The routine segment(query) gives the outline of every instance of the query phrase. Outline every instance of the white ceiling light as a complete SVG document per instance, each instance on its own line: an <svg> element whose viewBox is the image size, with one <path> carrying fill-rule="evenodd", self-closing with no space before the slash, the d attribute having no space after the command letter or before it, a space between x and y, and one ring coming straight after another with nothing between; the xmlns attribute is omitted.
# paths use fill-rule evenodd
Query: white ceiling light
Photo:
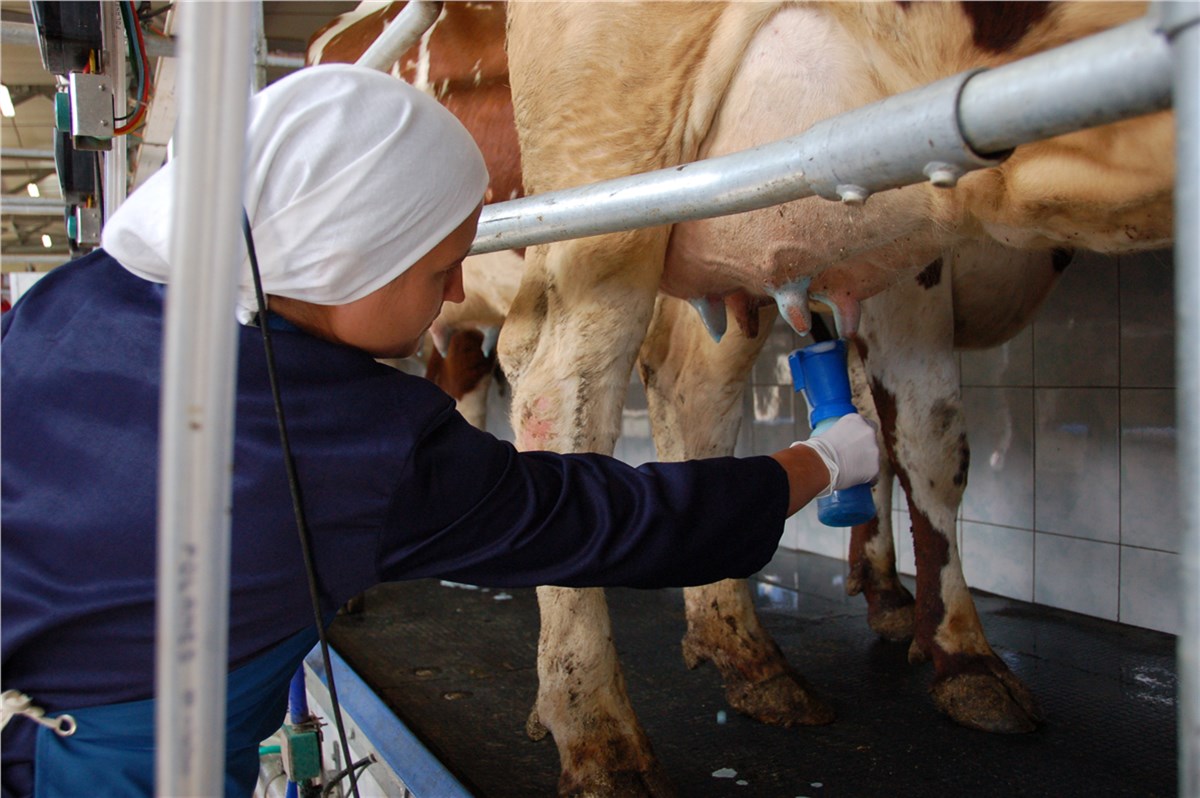
<svg viewBox="0 0 1200 798"><path fill-rule="evenodd" d="M41 238L42 243L45 248L52 248L53 244L52 240L49 234L43 234Z"/></svg>
<svg viewBox="0 0 1200 798"><path fill-rule="evenodd" d="M27 185L28 196L35 198L40 197L40 190L37 184L32 182Z"/></svg>
<svg viewBox="0 0 1200 798"><path fill-rule="evenodd" d="M15 116L15 109L7 86L0 84L0 115L11 118Z"/></svg>

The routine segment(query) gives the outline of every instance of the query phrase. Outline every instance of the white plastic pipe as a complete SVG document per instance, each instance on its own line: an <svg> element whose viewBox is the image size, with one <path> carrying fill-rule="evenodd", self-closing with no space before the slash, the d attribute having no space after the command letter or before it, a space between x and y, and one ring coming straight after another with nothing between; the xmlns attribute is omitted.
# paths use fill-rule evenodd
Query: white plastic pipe
<svg viewBox="0 0 1200 798"><path fill-rule="evenodd" d="M1179 795L1183 798L1200 798L1200 342L1200 160L1200 23L1200 3L1159 3L1163 30L1171 40L1174 57L1174 96L1177 138L1176 148L1177 174L1175 190L1176 348L1179 489L1182 521L1180 555L1181 630L1177 642Z"/></svg>
<svg viewBox="0 0 1200 798"><path fill-rule="evenodd" d="M237 328L233 314L239 266L244 252L240 234L243 165L251 60L251 5L247 3L180 2L179 158L171 246L172 269L166 302L158 518L158 604L156 670L156 789L158 796L213 796L223 794L228 616L232 444Z"/></svg>
<svg viewBox="0 0 1200 798"><path fill-rule="evenodd" d="M437 19L442 10L442 3L425 0L411 0L400 13L357 61L357 65L387 72L393 66L403 53L413 46Z"/></svg>

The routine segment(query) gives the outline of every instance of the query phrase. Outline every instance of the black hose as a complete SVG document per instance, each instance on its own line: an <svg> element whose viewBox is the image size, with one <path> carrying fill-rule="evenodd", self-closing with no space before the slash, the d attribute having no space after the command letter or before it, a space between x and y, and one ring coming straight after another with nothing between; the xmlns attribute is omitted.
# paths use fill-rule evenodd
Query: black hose
<svg viewBox="0 0 1200 798"><path fill-rule="evenodd" d="M315 618L326 673L336 729L340 739L344 761L350 763L352 759L343 725L342 716L336 690L327 637L322 613L310 532L308 528L300 491L300 486L288 437L276 370L265 299L248 215L243 208L242 227L250 260L258 310L258 324L262 334L269 380L271 387L289 485ZM359 798L354 768L350 766L348 775L353 796Z"/></svg>

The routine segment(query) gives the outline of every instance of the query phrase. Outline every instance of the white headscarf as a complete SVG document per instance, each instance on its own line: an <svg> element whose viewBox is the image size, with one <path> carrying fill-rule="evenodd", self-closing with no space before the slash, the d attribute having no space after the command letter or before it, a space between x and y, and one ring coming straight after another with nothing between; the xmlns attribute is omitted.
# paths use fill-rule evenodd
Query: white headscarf
<svg viewBox="0 0 1200 798"><path fill-rule="evenodd" d="M247 145L245 199L265 292L329 306L348 303L369 294L397 277L459 226L481 201L489 177L477 145L456 118L428 95L379 71L334 63L302 69L265 88L251 99ZM133 193L105 225L101 245L128 270L152 282L168 282L171 226L176 169L172 161ZM246 324L257 311L247 255L242 263L237 318Z"/></svg>

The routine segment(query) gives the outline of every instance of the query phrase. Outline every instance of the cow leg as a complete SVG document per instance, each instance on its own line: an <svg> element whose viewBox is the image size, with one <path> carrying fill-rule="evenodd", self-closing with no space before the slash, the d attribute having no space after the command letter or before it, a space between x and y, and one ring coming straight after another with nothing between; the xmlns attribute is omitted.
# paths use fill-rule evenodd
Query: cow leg
<svg viewBox="0 0 1200 798"><path fill-rule="evenodd" d="M633 362L651 317L659 275L666 233L660 230L573 241L529 250L523 280L499 339L501 363L512 386L512 424L519 449L612 453L619 432L621 413ZM629 701L613 640L603 591L544 587L538 590L541 621L538 656L539 689L529 729L535 736L543 727L553 734L561 760L560 794L598 796L660 796L673 794Z"/></svg>
<svg viewBox="0 0 1200 798"><path fill-rule="evenodd" d="M547 728L552 730L562 763L558 792L563 796L675 796L673 788L654 755L649 740L632 710L612 637L611 623L603 590L539 587L538 596L541 621L538 663L539 695L526 729L533 739L541 738Z"/></svg>
<svg viewBox="0 0 1200 798"><path fill-rule="evenodd" d="M847 595L863 595L868 605L868 626L883 638L892 642L903 642L913 639L915 599L899 579L896 569L892 517L892 471L890 462L886 456L881 457L879 482L872 489L877 511L876 517L867 523L852 527L848 559L849 569L846 585Z"/></svg>
<svg viewBox="0 0 1200 798"><path fill-rule="evenodd" d="M896 643L912 639L914 620L914 598L900 581L895 567L895 552L891 511L892 507L893 469L880 441L881 456L879 477L872 490L877 516L869 522L852 527L848 559L849 571L846 582L847 595L863 594L868 604L868 623L871 629L885 639ZM879 422L861 354L867 349L862 339L855 339L856 345L848 350L848 362L854 402L860 413L878 426Z"/></svg>
<svg viewBox="0 0 1200 798"><path fill-rule="evenodd" d="M957 512L966 482L969 454L953 349L954 334L951 271L938 261L922 272L918 280L907 280L866 304L860 333L866 350L865 363L887 450L909 502L916 559L917 581L915 628L909 661L934 660L935 676L931 690L937 708L965 726L993 732L1033 731L1041 717L1031 694L989 647L962 573L955 535Z"/></svg>
<svg viewBox="0 0 1200 798"><path fill-rule="evenodd" d="M662 298L640 357L640 372L645 386L658 459L668 461L729 455L734 451L741 414L745 380L767 336L748 337L739 329L733 329L715 344L691 308L679 300ZM690 669L710 660L720 671L729 704L736 710L765 723L785 726L831 723L834 711L787 662L778 646L760 624L746 580L724 580L715 584L684 589L688 630L683 641L683 658ZM763 311L763 323L769 327L774 313Z"/></svg>

